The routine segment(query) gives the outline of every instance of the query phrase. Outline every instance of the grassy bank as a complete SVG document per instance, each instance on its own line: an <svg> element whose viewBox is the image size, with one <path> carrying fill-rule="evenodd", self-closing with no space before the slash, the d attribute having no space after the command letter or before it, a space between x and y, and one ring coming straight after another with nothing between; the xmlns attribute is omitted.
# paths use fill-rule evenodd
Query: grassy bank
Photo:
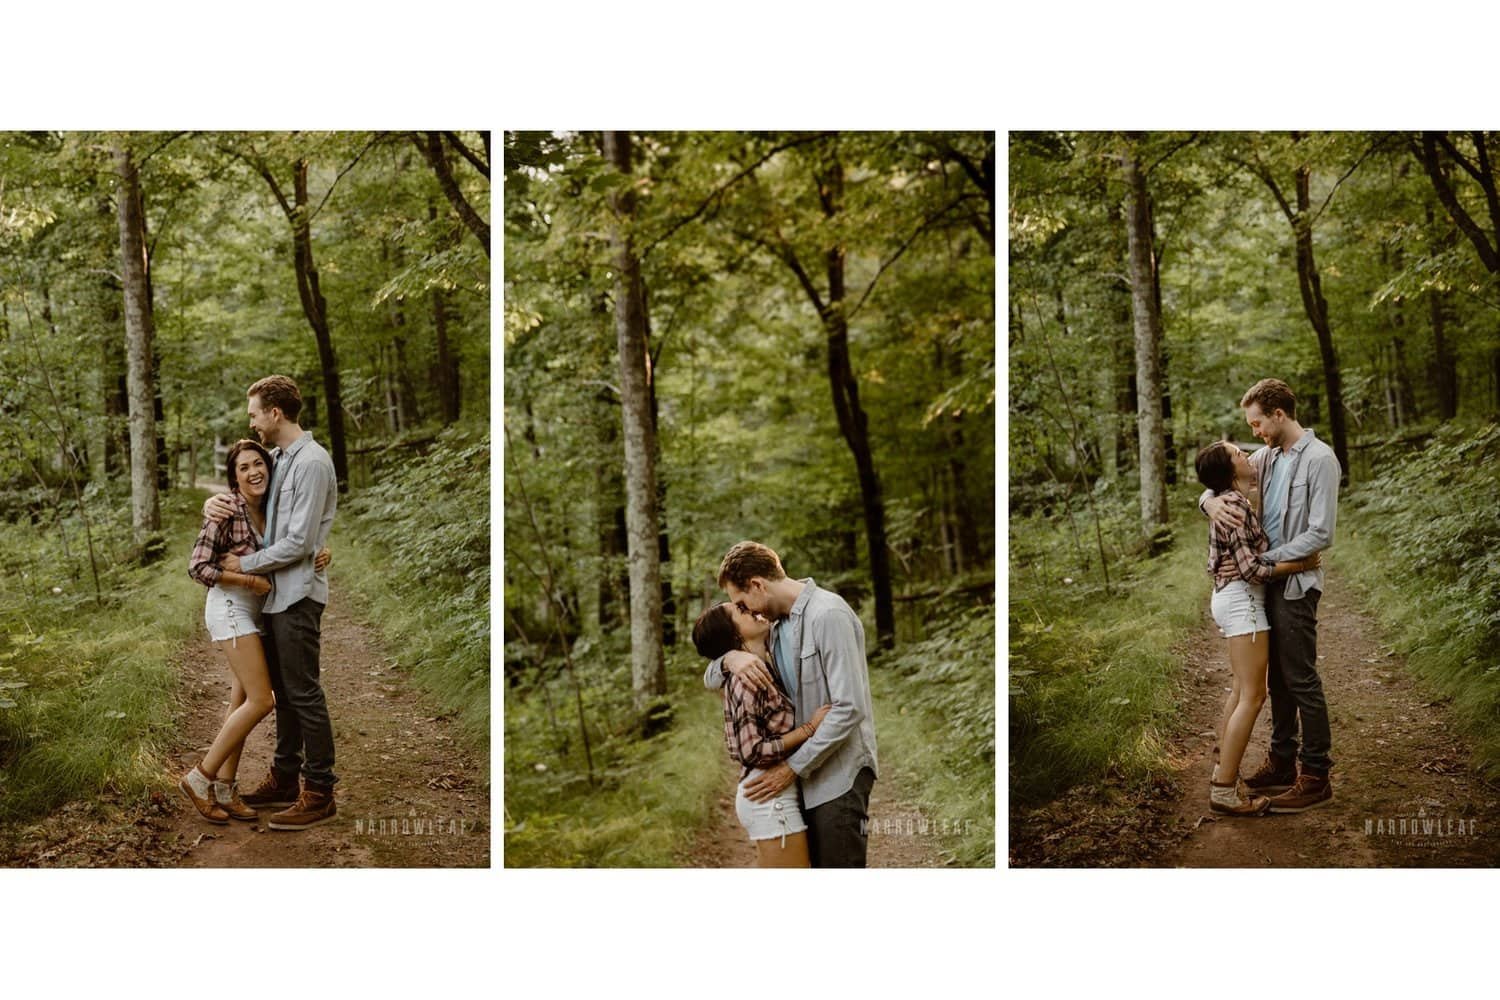
<svg viewBox="0 0 1500 1000"><path fill-rule="evenodd" d="M383 647L441 707L456 714L464 737L479 751L488 756L490 720L489 521L489 444L487 432L456 428L444 432L425 455L411 458L385 471L379 484L362 491L341 508L333 533L334 562L330 584L349 592L361 614L381 635Z"/></svg>
<svg viewBox="0 0 1500 1000"><path fill-rule="evenodd" d="M1495 469L1500 462L1500 422L1477 428L1448 427L1438 431L1422 453L1390 458L1374 477L1342 496L1334 555L1336 568L1362 592L1364 606L1378 618L1396 652L1405 657L1409 670L1450 704L1453 715L1473 750L1475 766L1491 781L1500 780L1500 586L1500 513L1494 502Z"/></svg>
<svg viewBox="0 0 1500 1000"><path fill-rule="evenodd" d="M1105 589L1090 521L1075 515L1080 537L1076 542L1067 519L1013 518L1011 525L1009 710L1009 770L1013 803L1023 805L1049 800L1073 785L1113 773L1139 780L1162 768L1163 734L1171 727L1176 711L1175 680L1181 665L1172 648L1202 622L1210 585L1204 570L1207 526L1191 510L1198 491L1182 486L1170 497L1177 540L1166 552L1150 558L1131 554L1121 547L1134 529L1120 520L1117 503L1106 508L1106 551L1110 557L1110 589Z"/></svg>
<svg viewBox="0 0 1500 1000"><path fill-rule="evenodd" d="M163 496L162 517L169 548L163 560L143 569L112 561L115 550L105 534L95 539L105 563L101 568L102 603L95 599L91 573L81 557L68 566L55 535L22 525L0 525L0 760L0 825L39 816L70 800L129 799L161 786L166 774L164 751L173 733L174 658L193 629L201 627L204 590L186 575L187 556L199 525L200 491L175 491ZM81 524L70 526L75 556L83 533Z"/></svg>
<svg viewBox="0 0 1500 1000"><path fill-rule="evenodd" d="M991 604L943 615L927 627L934 638L903 646L870 666L882 781L896 783L914 802L950 863L960 866L992 867L995 860L996 715L994 694L995 611Z"/></svg>
<svg viewBox="0 0 1500 1000"><path fill-rule="evenodd" d="M650 740L638 741L627 735L611 739L606 728L591 722L609 713L607 706L588 701L595 783L591 785L574 702L566 683L556 683L546 697L506 698L505 864L509 867L661 867L683 865L699 831L712 820L714 803L727 787L720 698L701 686L702 660L680 646L668 653L669 698L675 711L672 729Z"/></svg>

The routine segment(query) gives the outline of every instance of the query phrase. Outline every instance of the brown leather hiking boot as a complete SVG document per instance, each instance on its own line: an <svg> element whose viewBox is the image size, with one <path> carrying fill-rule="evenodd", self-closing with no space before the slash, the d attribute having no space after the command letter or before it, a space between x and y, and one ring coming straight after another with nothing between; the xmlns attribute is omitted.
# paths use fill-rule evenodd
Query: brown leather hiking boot
<svg viewBox="0 0 1500 1000"><path fill-rule="evenodd" d="M1281 794L1291 788L1298 778L1295 760L1282 760L1269 752L1260 768L1252 775L1244 779L1244 784L1252 794L1270 796Z"/></svg>
<svg viewBox="0 0 1500 1000"><path fill-rule="evenodd" d="M257 812L247 804L240 795L237 782L222 782L216 781L213 788L215 800L219 807L232 819L243 821L255 821L258 817Z"/></svg>
<svg viewBox="0 0 1500 1000"><path fill-rule="evenodd" d="M1295 783L1285 792L1270 799L1270 813L1297 813L1330 802L1333 797L1330 780L1326 774L1319 774L1303 770L1298 776Z"/></svg>
<svg viewBox="0 0 1500 1000"><path fill-rule="evenodd" d="M211 785L209 789L209 798L199 796L194 790L188 779L184 777L178 781L178 788L182 793L193 805L205 820L216 825L224 825L228 823L229 815L212 800L213 791Z"/></svg>
<svg viewBox="0 0 1500 1000"><path fill-rule="evenodd" d="M254 809L267 808L285 808L291 806L297 800L299 793L299 781L296 775L288 776L278 773L273 768L256 787L243 795L243 800L246 805Z"/></svg>
<svg viewBox="0 0 1500 1000"><path fill-rule="evenodd" d="M303 830L330 821L336 817L333 787L318 785L308 782L297 800L289 809L273 814L268 821L269 829L291 831Z"/></svg>

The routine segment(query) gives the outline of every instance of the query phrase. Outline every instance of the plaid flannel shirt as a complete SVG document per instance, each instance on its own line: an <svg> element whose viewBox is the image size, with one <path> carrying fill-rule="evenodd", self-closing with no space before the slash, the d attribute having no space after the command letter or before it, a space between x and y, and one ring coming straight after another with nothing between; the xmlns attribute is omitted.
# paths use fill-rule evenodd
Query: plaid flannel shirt
<svg viewBox="0 0 1500 1000"><path fill-rule="evenodd" d="M1228 528L1211 521L1207 570L1214 581L1215 592L1233 580L1242 579L1251 584L1263 584L1272 579L1273 565L1260 562L1259 556L1269 548L1269 541L1259 518L1243 495L1233 490L1220 494L1220 498L1239 507L1245 516L1244 523L1238 528Z"/></svg>
<svg viewBox="0 0 1500 1000"><path fill-rule="evenodd" d="M742 764L741 781L754 768L765 768L784 759L786 755L782 738L795 727L795 707L779 685L764 691L755 690L731 674L724 687L724 721L726 745L732 758Z"/></svg>
<svg viewBox="0 0 1500 1000"><path fill-rule="evenodd" d="M194 580L207 587L212 587L220 581L223 571L217 564L222 556L229 553L243 556L257 550L257 544L243 497L235 491L227 495L235 505L235 511L227 520L218 523L206 518L190 555L188 573Z"/></svg>

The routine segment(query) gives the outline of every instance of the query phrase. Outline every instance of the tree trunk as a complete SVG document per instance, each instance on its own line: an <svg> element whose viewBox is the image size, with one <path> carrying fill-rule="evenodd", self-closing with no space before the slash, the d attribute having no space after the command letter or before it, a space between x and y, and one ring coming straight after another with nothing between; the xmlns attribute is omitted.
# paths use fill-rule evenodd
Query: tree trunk
<svg viewBox="0 0 1500 1000"><path fill-rule="evenodd" d="M1136 143L1132 140L1124 156L1124 172L1128 198L1126 216L1135 346L1141 521L1144 532L1149 536L1168 521L1165 484L1165 446L1162 415L1161 357L1162 329L1157 304L1155 261L1151 244L1151 223L1148 190L1137 157Z"/></svg>
<svg viewBox="0 0 1500 1000"><path fill-rule="evenodd" d="M824 252L829 288L828 303L820 309L827 336L828 348L827 368L838 425L854 457L861 494L873 584L878 642L882 648L892 648L895 643L894 607L882 492L869 440L867 418L858 398L858 383L851 366L845 305L845 248L837 242ZM841 210L844 178L842 164L834 153L819 179L820 194L826 217L834 221Z"/></svg>
<svg viewBox="0 0 1500 1000"><path fill-rule="evenodd" d="M325 396L329 439L339 492L348 492L348 474L340 375L331 338L326 301L321 293L319 274L314 261L310 232L310 214L307 179L308 163L307 159L298 159L294 166L294 207L289 216L293 231L294 263L299 294L304 313L314 333L318 349Z"/></svg>
<svg viewBox="0 0 1500 1000"><path fill-rule="evenodd" d="M130 149L115 148L114 160L120 184L117 195L125 315L133 535L145 562L157 554L153 538L161 528L157 483L157 457L152 356L153 331L147 276L147 263L138 171Z"/></svg>
<svg viewBox="0 0 1500 1000"><path fill-rule="evenodd" d="M1333 343L1327 305L1322 293L1320 277L1313 251L1309 166L1303 165L1297 168L1295 179L1297 207L1296 217L1293 224L1296 238L1296 253L1299 287L1305 311L1317 335L1323 367L1328 406L1328 415L1335 452L1341 467L1341 485L1348 486L1349 462L1340 369Z"/></svg>
<svg viewBox="0 0 1500 1000"><path fill-rule="evenodd" d="M444 424L449 425L457 421L460 414L460 384L458 374L458 360L450 345L448 330L448 313L445 293L440 287L432 289L433 319L437 356L437 388L441 406ZM436 204L428 201L429 220L435 221L437 217Z"/></svg>
<svg viewBox="0 0 1500 1000"><path fill-rule="evenodd" d="M656 447L651 411L651 361L647 341L640 265L633 246L635 191L629 184L609 197L615 220L611 235L615 274L615 325L620 367L620 390L623 418L631 619L633 701L643 736L648 736L670 723L670 707L665 703L666 684L662 632L662 614L655 459ZM629 181L632 174L632 149L628 132L605 132L602 139L605 158Z"/></svg>

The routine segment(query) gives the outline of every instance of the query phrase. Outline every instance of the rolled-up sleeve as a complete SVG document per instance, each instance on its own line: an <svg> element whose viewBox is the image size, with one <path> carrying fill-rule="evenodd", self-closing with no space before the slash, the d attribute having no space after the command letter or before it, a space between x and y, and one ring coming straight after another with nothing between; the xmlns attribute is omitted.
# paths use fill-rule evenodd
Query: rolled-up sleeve
<svg viewBox="0 0 1500 1000"><path fill-rule="evenodd" d="M723 687L725 680L725 674L722 669L723 659L722 656L709 662L705 670L703 679L705 687L710 690L717 690Z"/></svg>
<svg viewBox="0 0 1500 1000"><path fill-rule="evenodd" d="M206 518L189 556L188 573L192 579L207 587L212 587L219 582L223 571L216 563L219 550L219 538L230 522L219 523Z"/></svg>
<svg viewBox="0 0 1500 1000"><path fill-rule="evenodd" d="M865 654L850 611L840 609L829 612L809 621L805 625L821 658L827 681L831 708L812 737L787 759L789 767L800 776L815 770L857 729L863 718L862 706L868 703ZM804 706L804 711L808 717L820 706Z"/></svg>

